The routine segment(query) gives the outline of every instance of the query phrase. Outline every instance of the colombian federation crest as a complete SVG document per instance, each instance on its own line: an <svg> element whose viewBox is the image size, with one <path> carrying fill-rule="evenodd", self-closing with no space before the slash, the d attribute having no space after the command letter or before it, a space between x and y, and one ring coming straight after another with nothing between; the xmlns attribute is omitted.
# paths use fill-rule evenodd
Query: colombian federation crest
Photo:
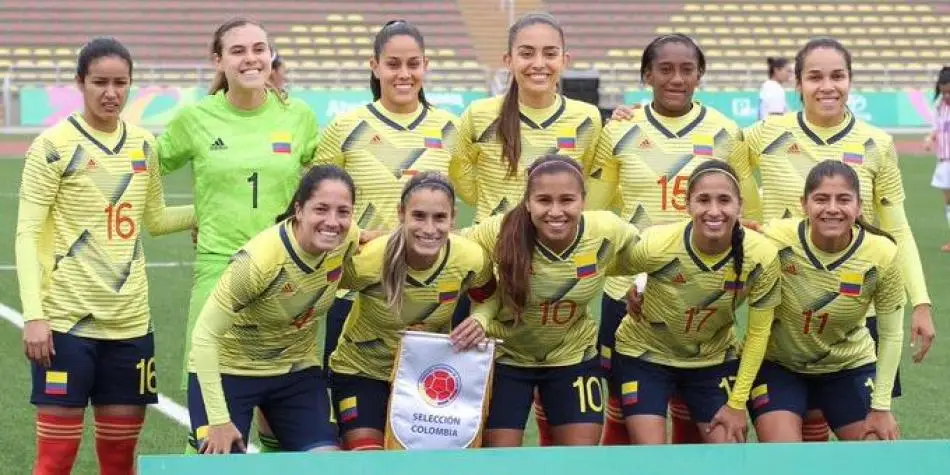
<svg viewBox="0 0 950 475"><path fill-rule="evenodd" d="M424 332L406 331L400 343L394 370L385 437L387 449L462 449L480 445L483 422L487 413L494 355L494 343L491 339L486 345L463 352L455 352L447 335Z"/></svg>

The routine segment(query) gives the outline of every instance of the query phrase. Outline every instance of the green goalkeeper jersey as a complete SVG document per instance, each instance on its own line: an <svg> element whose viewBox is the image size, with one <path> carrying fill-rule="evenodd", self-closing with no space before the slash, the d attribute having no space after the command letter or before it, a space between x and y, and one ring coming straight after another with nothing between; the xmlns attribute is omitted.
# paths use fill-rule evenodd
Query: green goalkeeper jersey
<svg viewBox="0 0 950 475"><path fill-rule="evenodd" d="M270 91L263 106L249 111L235 108L221 91L181 110L158 139L158 150L162 173L166 174L192 162L195 209L199 231L197 254L230 256L259 232L274 224L276 216L283 212L291 201L300 177L312 161L318 134L317 118L311 108L300 100L292 98L283 101Z"/></svg>

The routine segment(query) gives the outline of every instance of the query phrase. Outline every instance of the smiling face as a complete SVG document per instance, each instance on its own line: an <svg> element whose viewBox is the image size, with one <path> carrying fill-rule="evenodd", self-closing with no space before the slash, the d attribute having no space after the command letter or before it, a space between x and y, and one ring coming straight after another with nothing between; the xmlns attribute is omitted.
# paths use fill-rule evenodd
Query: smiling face
<svg viewBox="0 0 950 475"><path fill-rule="evenodd" d="M414 190L406 199L405 205L400 207L400 222L405 226L407 253L409 261L429 264L433 263L448 240L449 234L454 226L454 204L449 196L444 190L433 187L424 187Z"/></svg>
<svg viewBox="0 0 950 475"><path fill-rule="evenodd" d="M849 242L851 238L850 232L860 213L861 203L857 193L845 177L838 175L824 176L818 185L802 199L803 210L810 220L813 243L834 243ZM838 249L830 249L830 253Z"/></svg>
<svg viewBox="0 0 950 475"><path fill-rule="evenodd" d="M223 73L227 81L228 89L258 90L263 89L271 73L271 55L266 34L263 29L256 25L250 24L244 24L227 30L221 37L221 51L215 55L214 61L217 71Z"/></svg>
<svg viewBox="0 0 950 475"><path fill-rule="evenodd" d="M110 55L101 57L92 61L83 79L77 78L77 85L83 97L84 105L84 116L90 124L102 127L111 128L118 123L122 109L125 104L131 84L130 66L127 61L117 56Z"/></svg>
<svg viewBox="0 0 950 475"><path fill-rule="evenodd" d="M694 92L699 83L701 76L697 51L694 46L681 41L673 41L660 45L657 49L656 56L650 64L644 75L644 81L653 88L654 104L655 110L662 115L669 116L676 116L684 114L689 111Z"/></svg>
<svg viewBox="0 0 950 475"><path fill-rule="evenodd" d="M736 181L725 172L707 172L697 177L687 198L687 210L692 218L697 242L716 243L729 242L732 233L741 211L741 202Z"/></svg>
<svg viewBox="0 0 950 475"><path fill-rule="evenodd" d="M505 64L512 74L520 92L531 95L538 96L554 93L561 75L569 60L569 56L564 52L564 44L559 31L550 25L543 23L534 23L520 29L515 36L508 52L504 57Z"/></svg>
<svg viewBox="0 0 950 475"><path fill-rule="evenodd" d="M801 75L797 87L802 96L806 116L811 122L824 126L832 126L841 122L844 118L847 103L851 85L851 77L845 56L835 48L827 47L818 47L808 52L803 59Z"/></svg>
<svg viewBox="0 0 950 475"><path fill-rule="evenodd" d="M526 204L531 220L536 230L539 241L551 250L559 251L567 248L575 237L579 220L584 208L584 191L578 173L565 170L551 173L544 173L531 179L531 187Z"/></svg>
<svg viewBox="0 0 950 475"><path fill-rule="evenodd" d="M335 249L342 243L351 226L353 209L353 198L347 185L342 181L335 179L323 179L317 186L310 196L302 205L298 203L295 207L295 234L299 244L308 253L317 254Z"/></svg>
<svg viewBox="0 0 950 475"><path fill-rule="evenodd" d="M423 88L425 75L428 65L428 60L418 41L408 34L397 34L389 39L384 45L378 56L370 59L370 66L374 75L380 82L381 99L385 107L393 112L410 112L416 109L419 103L419 91Z"/></svg>

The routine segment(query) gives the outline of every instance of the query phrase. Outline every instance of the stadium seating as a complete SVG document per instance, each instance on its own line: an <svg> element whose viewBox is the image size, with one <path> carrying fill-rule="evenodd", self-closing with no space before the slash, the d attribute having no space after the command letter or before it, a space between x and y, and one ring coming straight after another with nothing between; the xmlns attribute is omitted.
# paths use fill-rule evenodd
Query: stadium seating
<svg viewBox="0 0 950 475"><path fill-rule="evenodd" d="M208 45L214 27L232 16L245 15L263 22L287 62L293 84L316 87L365 88L373 35L380 25L397 17L415 22L425 34L431 62L430 88L452 90L485 90L493 68L498 67L498 43L484 44L504 33L504 17L498 0L482 0L484 14L465 6L476 2L441 0L358 0L340 1L275 0L264 2L229 0L159 0L140 2L112 0L36 0L0 3L0 76L10 74L13 85L67 83L73 78L76 50L93 35L114 35L131 47L138 64L136 78L140 84L205 85L211 78ZM615 98L627 89L639 87L640 53L648 41L660 33L681 32L695 37L706 53L710 64L704 86L711 89L754 88L765 78L765 56L791 57L808 38L823 35L838 37L853 51L856 82L862 87L930 87L937 70L950 61L950 5L942 0L905 0L900 2L807 0L796 2L749 0L666 2L651 0L600 0L592 3L573 0L515 0L516 11L540 7L551 12L563 23L576 70L596 70L601 74L602 94ZM495 29L473 20L474 15L498 15Z"/></svg>

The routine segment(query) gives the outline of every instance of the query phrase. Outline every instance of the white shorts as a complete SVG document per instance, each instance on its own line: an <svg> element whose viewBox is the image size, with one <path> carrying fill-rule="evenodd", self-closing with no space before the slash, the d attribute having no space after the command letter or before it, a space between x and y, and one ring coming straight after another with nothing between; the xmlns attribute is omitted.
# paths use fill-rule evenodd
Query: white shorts
<svg viewBox="0 0 950 475"><path fill-rule="evenodd" d="M950 190L950 160L945 160L943 161L938 161L931 183L932 187L944 190Z"/></svg>

